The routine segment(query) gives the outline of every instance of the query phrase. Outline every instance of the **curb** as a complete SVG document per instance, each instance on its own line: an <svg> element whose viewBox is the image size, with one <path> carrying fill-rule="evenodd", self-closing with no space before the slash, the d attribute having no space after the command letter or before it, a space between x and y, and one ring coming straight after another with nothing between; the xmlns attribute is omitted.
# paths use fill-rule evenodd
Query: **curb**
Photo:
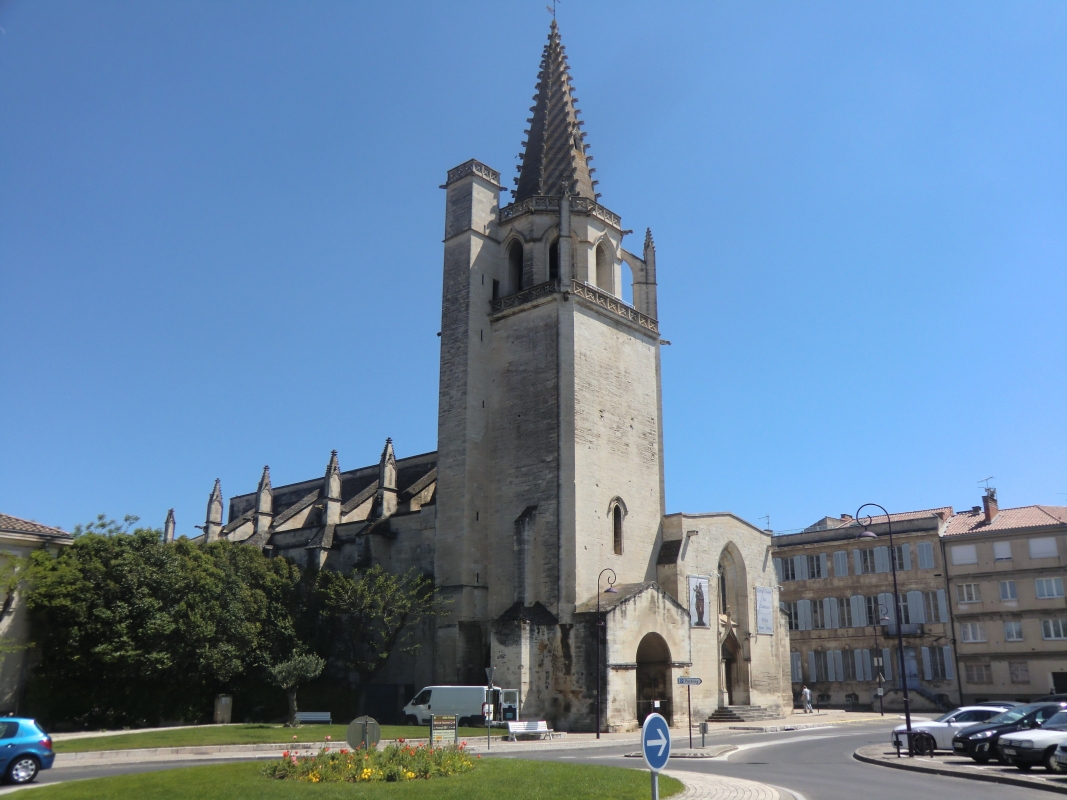
<svg viewBox="0 0 1067 800"><path fill-rule="evenodd" d="M903 763L899 764L883 759L878 759L863 755L857 751L852 754L854 759L861 762L890 768L923 773L1017 786L1063 794L1067 794L1067 785L1049 784L1003 774L983 774L979 773L971 774L965 771L953 770L940 767Z"/></svg>

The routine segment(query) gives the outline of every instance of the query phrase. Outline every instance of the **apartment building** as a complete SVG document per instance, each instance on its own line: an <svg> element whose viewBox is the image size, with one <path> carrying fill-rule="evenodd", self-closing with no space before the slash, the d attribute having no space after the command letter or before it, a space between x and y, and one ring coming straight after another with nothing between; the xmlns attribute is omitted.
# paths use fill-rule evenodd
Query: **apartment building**
<svg viewBox="0 0 1067 800"><path fill-rule="evenodd" d="M949 507L891 515L893 548L889 546L886 516L876 517L866 528L878 538L858 538L865 528L850 516L828 517L799 533L774 536L774 562L780 583L780 606L790 629L791 671L795 696L806 683L822 704L837 707L878 707L878 688L883 688L885 709L902 709L896 625L899 618L904 644L905 673L913 710L936 710L959 702L941 537L953 514ZM896 562L899 595L893 602L892 559Z"/></svg>
<svg viewBox="0 0 1067 800"><path fill-rule="evenodd" d="M988 489L981 505L953 516L946 527L943 543L956 630L958 664L963 702L978 702L988 699L1033 700L1051 692L1067 693L1067 607L1064 596L1064 581L1067 570L1067 507L1040 505L999 509L995 489Z"/></svg>

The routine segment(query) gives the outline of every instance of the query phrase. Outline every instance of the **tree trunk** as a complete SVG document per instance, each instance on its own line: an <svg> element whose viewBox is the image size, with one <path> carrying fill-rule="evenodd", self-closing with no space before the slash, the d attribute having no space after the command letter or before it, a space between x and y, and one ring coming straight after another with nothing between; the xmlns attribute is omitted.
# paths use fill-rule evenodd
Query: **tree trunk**
<svg viewBox="0 0 1067 800"><path fill-rule="evenodd" d="M357 716L365 716L365 711L366 691L367 683L361 679L356 688L357 710Z"/></svg>
<svg viewBox="0 0 1067 800"><path fill-rule="evenodd" d="M297 727L298 723L296 718L297 710L297 689L295 688L285 689L288 703L288 715L289 717L287 725L290 727Z"/></svg>

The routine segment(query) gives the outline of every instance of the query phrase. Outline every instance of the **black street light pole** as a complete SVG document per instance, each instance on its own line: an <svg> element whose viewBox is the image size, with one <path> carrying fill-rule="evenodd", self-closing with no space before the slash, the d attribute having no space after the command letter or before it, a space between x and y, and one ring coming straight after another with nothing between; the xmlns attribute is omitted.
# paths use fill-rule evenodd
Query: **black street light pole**
<svg viewBox="0 0 1067 800"><path fill-rule="evenodd" d="M879 697L880 713L884 717L884 691L882 684L884 679L883 664L884 660L880 654L880 649L878 646L878 629L882 621L889 622L888 610L883 604L877 604L879 617L874 628L874 632L876 657L879 665L878 678L879 689L880 691Z"/></svg>
<svg viewBox="0 0 1067 800"><path fill-rule="evenodd" d="M596 699L596 738L600 740L601 726L601 686L602 682L601 665L601 641L606 624L601 615L600 605L601 599L600 584L605 573L610 573L608 580L608 586L604 593L617 593L613 586L616 580L616 573L610 568L604 568L598 576L597 593L597 619L596 623L597 629L597 667L596 678L597 682Z"/></svg>
<svg viewBox="0 0 1067 800"><path fill-rule="evenodd" d="M900 605L897 579L896 556L892 535L891 517L884 507L873 503L868 503L861 506L857 511L855 518L858 523L862 525L864 530L859 534L858 538L865 539L877 539L879 535L867 529L872 523L871 515L866 516L866 522L861 522L861 511L868 506L876 507L880 509L886 517L889 537L889 554L893 579L893 590L894 618L896 622L898 646L898 666L904 706L909 756L914 756L914 750L912 740L912 730L910 714L910 703L905 665L904 647L900 614Z"/></svg>

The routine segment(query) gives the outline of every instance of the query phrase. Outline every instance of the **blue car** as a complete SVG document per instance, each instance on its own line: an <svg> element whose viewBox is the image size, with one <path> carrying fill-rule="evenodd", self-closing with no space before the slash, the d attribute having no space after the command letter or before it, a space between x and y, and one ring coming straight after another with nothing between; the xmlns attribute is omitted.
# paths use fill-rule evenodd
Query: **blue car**
<svg viewBox="0 0 1067 800"><path fill-rule="evenodd" d="M32 718L0 718L0 770L8 783L25 784L34 780L41 769L47 769L52 767L55 755L52 749L52 740Z"/></svg>

